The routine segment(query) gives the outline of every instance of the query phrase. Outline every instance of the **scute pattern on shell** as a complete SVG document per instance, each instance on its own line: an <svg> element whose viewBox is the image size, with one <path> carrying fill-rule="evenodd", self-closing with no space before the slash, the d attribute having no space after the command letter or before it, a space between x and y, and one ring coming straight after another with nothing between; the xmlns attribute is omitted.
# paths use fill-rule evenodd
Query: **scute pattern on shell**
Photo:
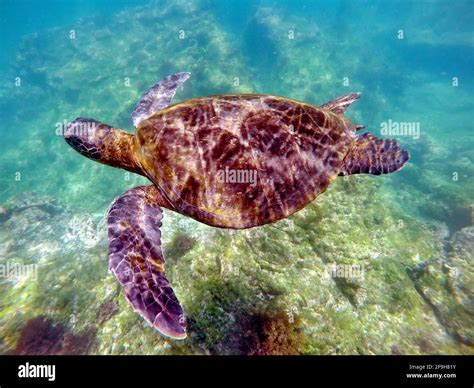
<svg viewBox="0 0 474 388"><path fill-rule="evenodd" d="M342 163L354 140L354 130L342 116L295 101L279 97L264 95L223 95L193 99L173 105L152 116L141 124L137 132L137 154L143 168L176 210L209 225L236 228L245 228L277 221L301 209L327 188L331 180L338 175ZM256 181L235 183L225 179L225 171L236 173L246 171L248 176L256 173Z"/></svg>

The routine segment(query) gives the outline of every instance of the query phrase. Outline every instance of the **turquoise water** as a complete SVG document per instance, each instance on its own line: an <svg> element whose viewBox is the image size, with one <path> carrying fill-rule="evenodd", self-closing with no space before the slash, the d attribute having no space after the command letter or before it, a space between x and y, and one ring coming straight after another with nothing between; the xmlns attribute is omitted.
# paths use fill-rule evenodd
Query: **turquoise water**
<svg viewBox="0 0 474 388"><path fill-rule="evenodd" d="M472 1L276 1L48 1L0 0L1 59L0 121L0 270L16 263L25 266L32 264L35 271L22 277L4 275L0 281L0 351L25 353L198 354L395 354L472 353L473 334L474 156L474 41ZM90 117L133 132L130 113L143 91L166 75L181 71L192 72L191 78L178 92L174 101L220 93L264 93L278 95L319 105L342 94L360 90L363 97L348 109L346 116L377 136L396 138L413 156L407 166L395 175L339 178L323 195L301 212L277 224L240 232L213 229L167 211L162 232L168 275L188 317L189 338L179 343L164 339L131 310L107 266L107 246L104 215L113 198L146 180L94 162L78 155L56 133L57 126L76 117ZM364 265L364 279L323 276L331 265ZM43 342L30 340L47 332L53 333Z"/></svg>

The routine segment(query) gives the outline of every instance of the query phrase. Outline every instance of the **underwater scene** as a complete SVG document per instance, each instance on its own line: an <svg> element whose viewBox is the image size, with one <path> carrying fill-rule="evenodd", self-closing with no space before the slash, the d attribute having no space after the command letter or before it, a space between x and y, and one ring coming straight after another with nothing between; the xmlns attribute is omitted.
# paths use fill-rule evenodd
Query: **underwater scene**
<svg viewBox="0 0 474 388"><path fill-rule="evenodd" d="M0 0L0 113L0 353L20 355L76 354L125 355L388 355L474 354L474 6L471 0L382 1L156 0L48 0ZM283 199L280 207L295 210L278 217L250 208L216 210L240 220L244 212L255 221L246 225L199 221L189 212L206 207L194 191L195 209L175 211L153 207L161 188L150 195L138 192L112 204L130 188L151 185L149 177L172 174L198 158L189 149L176 146L165 167L157 164L158 156L143 157L145 150L165 149L153 136L140 135L143 148L126 155L142 155L141 167L124 169L98 163L82 148L82 156L66 143L63 129L79 117L93 119L131 133L153 113L166 107L176 91L172 104L194 98L230 94L278 96L272 102L318 107L341 96L360 91L345 106L325 105L324 121L352 123L364 139L394 139L410 158L400 170L380 175L354 172L342 173L351 156L358 162L370 148L355 150L356 143L334 138L335 165L320 163L315 179L290 188L298 194L320 183L297 206ZM128 261L149 275L148 280L135 273L132 282L156 282L160 287L163 312L186 321L186 334L170 335L170 321L159 325L142 316L134 291L117 270L109 271L109 256L125 249L114 233L126 233L128 227L138 227L128 241ZM189 79L160 88L161 105L139 103L144 92L169 75L190 72ZM296 156L274 160L269 150L259 150L259 163L280 167L279 174L297 175ZM269 107L259 125L265 127L280 113ZM206 200L235 203L236 199L226 192ZM243 141L239 132L223 146L231 158L233 139ZM194 100L182 106L202 112ZM215 178L202 169L204 185ZM154 242L161 246L162 256L153 254ZM148 262L138 252L150 249ZM235 100L233 107L244 107L244 100ZM183 132L199 126L195 119ZM173 136L160 140L175 144ZM265 185L257 179L251 186Z"/></svg>

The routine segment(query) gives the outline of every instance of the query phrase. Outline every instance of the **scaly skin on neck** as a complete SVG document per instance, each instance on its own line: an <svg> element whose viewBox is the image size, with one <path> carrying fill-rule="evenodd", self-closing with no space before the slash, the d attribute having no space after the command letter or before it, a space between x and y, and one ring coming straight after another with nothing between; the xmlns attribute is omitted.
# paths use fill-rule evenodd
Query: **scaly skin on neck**
<svg viewBox="0 0 474 388"><path fill-rule="evenodd" d="M108 135L104 137L99 151L100 157L97 161L110 166L124 169L131 172L145 176L146 176L135 156L135 135L129 133L117 128L112 128Z"/></svg>

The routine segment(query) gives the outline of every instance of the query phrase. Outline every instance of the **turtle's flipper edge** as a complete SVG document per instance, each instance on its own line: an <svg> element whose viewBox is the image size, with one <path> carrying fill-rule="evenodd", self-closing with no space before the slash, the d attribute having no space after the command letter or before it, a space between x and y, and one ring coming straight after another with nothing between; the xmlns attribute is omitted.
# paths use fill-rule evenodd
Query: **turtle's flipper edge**
<svg viewBox="0 0 474 388"><path fill-rule="evenodd" d="M360 98L360 92L354 92L336 98L323 104L320 108L326 109L331 111L337 114L344 114L346 109L355 101Z"/></svg>
<svg viewBox="0 0 474 388"><path fill-rule="evenodd" d="M365 173L377 175L392 173L401 169L410 158L409 152L399 147L395 139L379 139L369 133L365 133L356 137L356 141L353 147L346 157L339 175L345 175Z"/></svg>
<svg viewBox="0 0 474 388"><path fill-rule="evenodd" d="M109 264L109 269L114 273L124 290L126 297L137 312L141 315L161 333L166 336L175 339L186 339L186 323L182 309L165 275L164 268L164 260L161 248L161 237L160 228L163 215L160 205L164 202L156 186L141 186L128 190L114 202L108 214Z"/></svg>
<svg viewBox="0 0 474 388"><path fill-rule="evenodd" d="M141 122L154 114L169 105L176 92L177 88L183 84L190 76L190 72L181 72L166 77L146 91L142 96L132 113L133 126L138 127Z"/></svg>

